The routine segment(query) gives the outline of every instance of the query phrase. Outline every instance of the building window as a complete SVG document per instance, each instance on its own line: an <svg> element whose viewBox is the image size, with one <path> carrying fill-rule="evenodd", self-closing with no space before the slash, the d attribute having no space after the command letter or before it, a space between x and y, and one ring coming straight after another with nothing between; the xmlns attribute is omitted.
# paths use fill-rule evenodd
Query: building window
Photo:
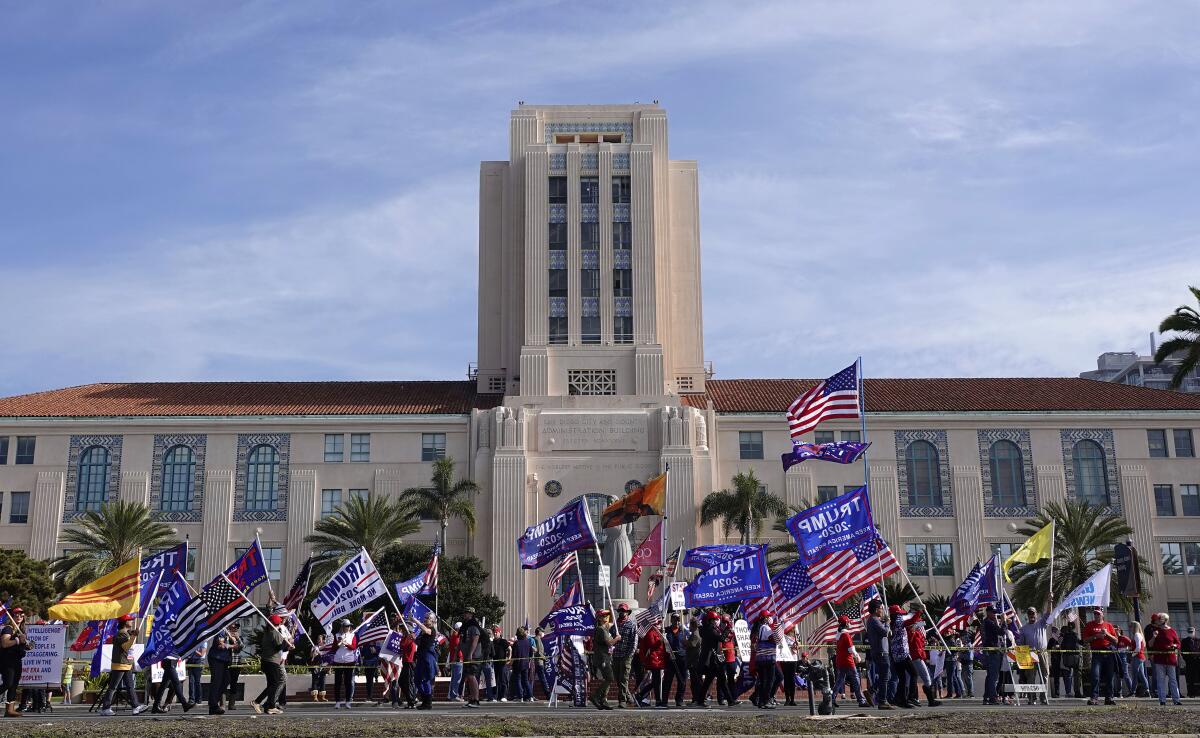
<svg viewBox="0 0 1200 738"><path fill-rule="evenodd" d="M1200 574L1200 543L1192 542L1161 542L1160 546L1162 570L1164 575L1180 575L1185 574L1192 576Z"/></svg>
<svg viewBox="0 0 1200 738"><path fill-rule="evenodd" d="M631 316L614 317L614 343L623 344L633 343L633 320Z"/></svg>
<svg viewBox="0 0 1200 738"><path fill-rule="evenodd" d="M628 250L632 247L631 224L627 222L614 222L612 225L613 241L613 248L617 250Z"/></svg>
<svg viewBox="0 0 1200 738"><path fill-rule="evenodd" d="M632 296L632 273L631 269L613 269L613 288L615 297L628 297Z"/></svg>
<svg viewBox="0 0 1200 738"><path fill-rule="evenodd" d="M943 505L940 471L940 461L938 451L932 443L924 440L919 440L911 442L906 450L906 458L910 506L930 506L939 507Z"/></svg>
<svg viewBox="0 0 1200 738"><path fill-rule="evenodd" d="M754 432L739 431L740 459L763 459L763 435L761 431L752 431Z"/></svg>
<svg viewBox="0 0 1200 738"><path fill-rule="evenodd" d="M818 444L833 443L835 440L835 436L833 431L815 431L814 436L814 442Z"/></svg>
<svg viewBox="0 0 1200 738"><path fill-rule="evenodd" d="M594 345L601 343L601 325L599 316L581 316L581 343L587 345Z"/></svg>
<svg viewBox="0 0 1200 738"><path fill-rule="evenodd" d="M935 576L954 576L954 570L952 545L948 543L939 543L937 544L930 544L932 568L932 574Z"/></svg>
<svg viewBox="0 0 1200 738"><path fill-rule="evenodd" d="M15 464L20 465L32 465L34 462L36 438L32 436L18 436L16 445Z"/></svg>
<svg viewBox="0 0 1200 738"><path fill-rule="evenodd" d="M370 490L366 488L353 488L349 490L349 497L352 499L356 499L366 502L369 498L370 494Z"/></svg>
<svg viewBox="0 0 1200 738"><path fill-rule="evenodd" d="M1175 516L1175 509L1172 485L1154 485L1154 494L1156 514L1161 517L1166 517Z"/></svg>
<svg viewBox="0 0 1200 738"><path fill-rule="evenodd" d="M1022 453L1017 444L1009 440L997 440L991 447L990 456L993 496L994 504L1000 506L1026 506L1026 494Z"/></svg>
<svg viewBox="0 0 1200 738"><path fill-rule="evenodd" d="M350 462L370 462L370 434L351 434L351 441Z"/></svg>
<svg viewBox="0 0 1200 738"><path fill-rule="evenodd" d="M1166 438L1166 431L1159 429L1149 429L1147 433L1149 452L1150 458L1165 458L1169 456Z"/></svg>
<svg viewBox="0 0 1200 738"><path fill-rule="evenodd" d="M548 182L548 200L550 204L567 204L567 178L564 176L550 176Z"/></svg>
<svg viewBox="0 0 1200 738"><path fill-rule="evenodd" d="M580 248L583 250L598 250L600 245L599 223L591 222L585 222L580 224Z"/></svg>
<svg viewBox="0 0 1200 738"><path fill-rule="evenodd" d="M954 576L954 570L952 545L947 543L937 543L933 544L905 544L907 567L908 575L941 576Z"/></svg>
<svg viewBox="0 0 1200 738"><path fill-rule="evenodd" d="M8 456L9 440L8 436L0 436L0 465L6 465Z"/></svg>
<svg viewBox="0 0 1200 738"><path fill-rule="evenodd" d="M599 179L596 177L580 177L580 200L581 204L598 204L599 200Z"/></svg>
<svg viewBox="0 0 1200 738"><path fill-rule="evenodd" d="M1092 505L1110 506L1110 499L1104 450L1096 441L1085 439L1077 442L1074 447L1073 460L1078 499Z"/></svg>
<svg viewBox="0 0 1200 738"><path fill-rule="evenodd" d="M446 433L422 433L422 461L431 461L445 458L446 452Z"/></svg>
<svg viewBox="0 0 1200 738"><path fill-rule="evenodd" d="M1005 560L1011 557L1022 544L1005 542L993 542L990 547L994 555L999 554L1001 561Z"/></svg>
<svg viewBox="0 0 1200 738"><path fill-rule="evenodd" d="M557 251L565 251L567 248L567 223L549 223L548 239L549 249Z"/></svg>
<svg viewBox="0 0 1200 738"><path fill-rule="evenodd" d="M564 317L550 317L549 322L548 339L550 344L563 344L567 343L568 337L568 318Z"/></svg>
<svg viewBox="0 0 1200 738"><path fill-rule="evenodd" d="M818 499L817 500L818 504L826 502L838 496L838 489L836 485L819 485L817 488Z"/></svg>
<svg viewBox="0 0 1200 738"><path fill-rule="evenodd" d="M567 270L563 269L550 269L548 273L549 297L566 297L568 293L568 285Z"/></svg>
<svg viewBox="0 0 1200 738"><path fill-rule="evenodd" d="M929 575L929 564L928 551L925 544L905 544L906 560L906 566L909 576Z"/></svg>
<svg viewBox="0 0 1200 738"><path fill-rule="evenodd" d="M841 431L841 442L861 442L861 432L856 430L854 431Z"/></svg>
<svg viewBox="0 0 1200 738"><path fill-rule="evenodd" d="M282 552L282 548L278 547L270 547L262 546L261 549L264 566L271 581L279 581L281 576ZM235 561L245 554L248 548L235 548Z"/></svg>
<svg viewBox="0 0 1200 738"><path fill-rule="evenodd" d="M631 178L628 176L614 176L612 179L612 202L615 204L627 204L631 202Z"/></svg>
<svg viewBox="0 0 1200 738"><path fill-rule="evenodd" d="M335 513L341 504L341 489L323 489L321 495L321 506L320 517L325 518Z"/></svg>
<svg viewBox="0 0 1200 738"><path fill-rule="evenodd" d="M187 512L191 510L195 484L196 461L192 449L185 445L176 445L167 451L163 458L161 474L161 489L160 510L166 512Z"/></svg>
<svg viewBox="0 0 1200 738"><path fill-rule="evenodd" d="M344 446L344 436L341 434L325 434L324 461L328 463L339 462L343 462Z"/></svg>
<svg viewBox="0 0 1200 738"><path fill-rule="evenodd" d="M598 297L600 292L599 269L581 269L581 297Z"/></svg>
<svg viewBox="0 0 1200 738"><path fill-rule="evenodd" d="M245 510L250 511L269 511L275 509L277 502L279 471L279 453L273 446L263 444L255 447L250 453L247 460L245 495Z"/></svg>
<svg viewBox="0 0 1200 738"><path fill-rule="evenodd" d="M24 524L28 522L30 492L26 491L15 491L10 494L9 519L9 524Z"/></svg>
<svg viewBox="0 0 1200 738"><path fill-rule="evenodd" d="M111 461L108 449L98 446L93 446L86 449L80 457L77 480L76 511L98 511L107 498Z"/></svg>
<svg viewBox="0 0 1200 738"><path fill-rule="evenodd" d="M592 396L609 395L616 395L616 370L568 370L568 395L588 395Z"/></svg>
<svg viewBox="0 0 1200 738"><path fill-rule="evenodd" d="M1192 484L1184 484L1180 486L1181 511L1184 516L1200 516L1200 485Z"/></svg>
<svg viewBox="0 0 1200 738"><path fill-rule="evenodd" d="M1173 432L1173 437L1176 457L1186 457L1190 458L1195 456L1192 431L1189 429L1175 429Z"/></svg>

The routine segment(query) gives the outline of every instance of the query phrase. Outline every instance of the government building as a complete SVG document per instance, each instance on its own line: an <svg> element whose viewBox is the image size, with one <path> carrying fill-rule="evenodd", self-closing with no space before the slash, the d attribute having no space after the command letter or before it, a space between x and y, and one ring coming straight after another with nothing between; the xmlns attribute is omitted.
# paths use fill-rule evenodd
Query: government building
<svg viewBox="0 0 1200 738"><path fill-rule="evenodd" d="M46 559L62 554L61 533L83 513L117 498L143 502L191 543L190 577L201 583L216 575L260 531L275 589L289 584L310 552L303 538L350 495L392 495L429 482L432 460L448 456L481 487L473 536L452 521L447 552L479 555L490 569L489 587L508 604L507 627L540 617L551 602L543 571L521 571L514 542L526 527L582 495L596 514L610 499L668 468L667 539L674 546L720 541L720 528L698 526L699 504L739 472L753 471L767 488L797 507L863 484L864 467L809 461L783 472L779 456L791 448L784 410L814 379L714 379L704 356L697 163L669 158L667 112L656 105L520 106L511 113L508 159L480 165L478 367L467 381L102 383L0 399L0 545ZM810 440L869 440L869 488L876 522L915 582L927 593L949 594L974 563L1022 542L1015 529L1047 502L1079 498L1124 516L1135 530L1134 543L1153 570L1150 609L1169 611L1176 625L1200 621L1200 463L1194 453L1200 427L1200 396L1078 378L866 379L864 390L869 439L861 439L858 421L823 423ZM599 576L607 570L614 598L644 597L645 582L634 588L615 576L657 519L603 531L601 550L582 555L585 586L598 601ZM855 360L849 344L845 355L827 357L830 375ZM434 541L438 525L428 521L414 541Z"/></svg>

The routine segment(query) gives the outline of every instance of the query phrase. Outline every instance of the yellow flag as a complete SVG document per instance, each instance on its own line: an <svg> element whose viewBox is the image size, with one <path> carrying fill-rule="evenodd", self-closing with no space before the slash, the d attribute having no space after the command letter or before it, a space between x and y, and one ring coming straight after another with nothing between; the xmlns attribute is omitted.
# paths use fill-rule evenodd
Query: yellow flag
<svg viewBox="0 0 1200 738"><path fill-rule="evenodd" d="M1013 582L1008 572L1014 563L1032 563L1046 558L1050 558L1052 554L1054 527L1054 523L1052 520L1048 525L1028 538L1025 543L1003 562L1002 567L1006 582Z"/></svg>
<svg viewBox="0 0 1200 738"><path fill-rule="evenodd" d="M134 558L107 574L77 590L49 608L48 612L50 619L60 619L66 621L108 620L130 613L138 613L140 604L140 558Z"/></svg>

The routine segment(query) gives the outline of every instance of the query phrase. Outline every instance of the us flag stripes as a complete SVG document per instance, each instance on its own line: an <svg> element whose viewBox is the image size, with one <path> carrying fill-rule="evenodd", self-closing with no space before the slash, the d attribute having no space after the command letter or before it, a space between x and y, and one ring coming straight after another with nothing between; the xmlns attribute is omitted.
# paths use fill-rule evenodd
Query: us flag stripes
<svg viewBox="0 0 1200 738"><path fill-rule="evenodd" d="M354 633L359 645L385 640L392 629L389 627L386 610L382 608L373 614L366 616Z"/></svg>
<svg viewBox="0 0 1200 738"><path fill-rule="evenodd" d="M295 611L299 609L308 591L313 561L313 557L309 557L305 562L291 588L285 595L281 602L284 608L288 610Z"/></svg>
<svg viewBox="0 0 1200 738"><path fill-rule="evenodd" d="M771 578L771 596L747 600L742 603L742 608L747 620L751 623L758 619L765 610L772 609L783 627L796 622L823 604L824 599L814 583L806 566L798 560Z"/></svg>
<svg viewBox="0 0 1200 738"><path fill-rule="evenodd" d="M819 423L828 419L851 419L860 417L860 398L857 371L857 364L853 364L819 383L811 389L800 395L788 408L787 414L790 436L794 441L803 434L816 428Z"/></svg>
<svg viewBox="0 0 1200 738"><path fill-rule="evenodd" d="M572 551L561 557L558 562L550 572L547 580L547 584L551 594L556 593L565 574L576 566L576 553Z"/></svg>
<svg viewBox="0 0 1200 738"><path fill-rule="evenodd" d="M176 653L189 654L199 645L236 620L257 614L257 608L242 595L224 574L207 585L195 596L184 605L169 631Z"/></svg>
<svg viewBox="0 0 1200 738"><path fill-rule="evenodd" d="M882 538L877 537L873 540L867 540L850 549L835 552L809 565L808 572L816 586L827 600L835 604L845 600L856 592L885 577L900 571L900 566L895 556Z"/></svg>
<svg viewBox="0 0 1200 738"><path fill-rule="evenodd" d="M864 631L865 626L862 611L864 599L858 597L838 614L845 615L850 621L847 628L847 632L852 635L856 635ZM838 617L830 617L812 637L811 643L831 643L835 641L837 635Z"/></svg>

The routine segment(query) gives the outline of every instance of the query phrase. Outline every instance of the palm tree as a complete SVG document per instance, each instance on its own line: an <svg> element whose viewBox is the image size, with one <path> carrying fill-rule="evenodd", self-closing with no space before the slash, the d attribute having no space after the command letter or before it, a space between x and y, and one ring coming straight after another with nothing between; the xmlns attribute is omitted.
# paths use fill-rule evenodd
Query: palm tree
<svg viewBox="0 0 1200 738"><path fill-rule="evenodd" d="M63 547L70 552L51 561L51 571L64 591L72 591L100 577L133 558L167 548L178 543L175 531L169 525L152 519L146 504L124 501L115 501L101 505L99 510L85 512L62 535Z"/></svg>
<svg viewBox="0 0 1200 738"><path fill-rule="evenodd" d="M334 513L316 522L313 532L305 537L305 541L313 545L314 569L323 576L329 575L348 558L364 547L372 560L378 562L389 549L402 542L403 537L417 532L421 526L413 509L397 500L393 501L371 494L364 497L352 496L336 509Z"/></svg>
<svg viewBox="0 0 1200 738"><path fill-rule="evenodd" d="M1188 305L1181 305L1159 324L1159 332L1175 331L1180 334L1171 338L1160 345L1154 355L1155 362L1160 364L1173 354L1181 352L1185 355L1174 373L1169 386L1173 389L1180 389L1186 376L1200 364L1200 312ZM1200 289L1190 285L1189 290L1200 304Z"/></svg>
<svg viewBox="0 0 1200 738"><path fill-rule="evenodd" d="M455 462L450 457L434 460L430 487L414 487L404 490L398 500L426 518L433 518L439 521L440 527L439 543L444 552L446 544L446 533L450 519L456 518L462 521L468 533L474 533L476 525L475 509L472 497L480 491L474 480L464 479L454 482L454 472Z"/></svg>
<svg viewBox="0 0 1200 738"><path fill-rule="evenodd" d="M788 507L782 499L766 491L751 470L747 473L739 473L732 478L733 490L723 490L709 494L704 500L701 507L701 525L708 525L720 519L723 533L727 538L731 530L737 530L743 543L747 544L758 538L767 516L787 516Z"/></svg>
<svg viewBox="0 0 1200 738"><path fill-rule="evenodd" d="M802 498L799 505L788 505L783 515L777 517L772 525L772 531L782 534L783 541L768 545L768 564L770 571L777 572L797 561L799 555L796 543L787 527L787 520L813 505Z"/></svg>
<svg viewBox="0 0 1200 738"><path fill-rule="evenodd" d="M1012 592L1015 607L1033 606L1041 608L1049 601L1059 601L1081 583L1113 560L1113 545L1126 541L1133 533L1131 526L1122 518L1079 500L1069 500L1064 503L1050 502L1018 532L1030 537L1051 522L1055 522L1053 560L1053 593L1050 592L1051 560L1043 559L1031 564L1014 564L1010 572L1014 581ZM1130 606L1130 601L1119 593L1115 584L1116 573L1114 569L1113 599L1122 606ZM1150 574L1150 569L1144 561L1138 560L1141 573Z"/></svg>

